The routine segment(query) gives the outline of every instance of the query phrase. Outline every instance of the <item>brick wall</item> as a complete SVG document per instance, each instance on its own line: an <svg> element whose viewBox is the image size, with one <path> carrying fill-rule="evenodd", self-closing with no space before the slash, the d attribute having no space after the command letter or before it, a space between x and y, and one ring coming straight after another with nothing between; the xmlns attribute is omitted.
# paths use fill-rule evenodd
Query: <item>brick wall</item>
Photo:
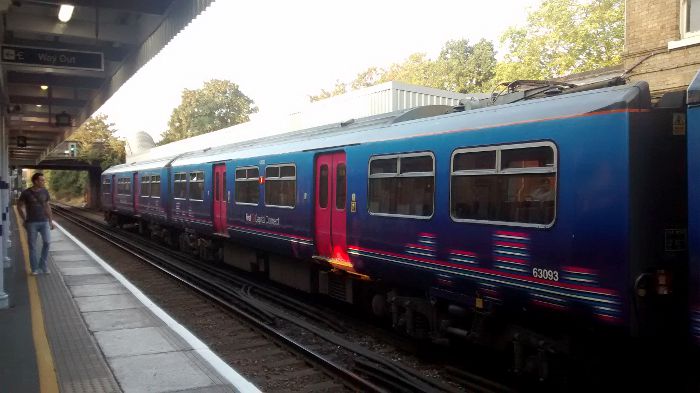
<svg viewBox="0 0 700 393"><path fill-rule="evenodd" d="M700 44L669 50L667 45L671 41L681 40L680 26L681 0L626 0L626 25L625 46L623 56L624 68L628 69L652 53L657 53L640 64L629 74L632 81L643 80L649 82L653 95L658 96L664 92L678 90L685 90L694 76L700 69Z"/></svg>

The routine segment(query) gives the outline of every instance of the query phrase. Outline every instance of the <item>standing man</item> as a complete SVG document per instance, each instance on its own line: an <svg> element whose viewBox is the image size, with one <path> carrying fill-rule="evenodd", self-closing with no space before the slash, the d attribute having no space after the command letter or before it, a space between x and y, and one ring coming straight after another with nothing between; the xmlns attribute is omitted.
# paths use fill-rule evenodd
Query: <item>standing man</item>
<svg viewBox="0 0 700 393"><path fill-rule="evenodd" d="M43 173L35 173L31 178L33 186L23 191L20 196L18 202L18 212L24 223L28 238L29 253L32 275L37 275L41 273L49 274L50 272L47 266L47 262L50 240L50 231L55 228L52 217L52 212L49 203L50 197L45 185L45 179ZM37 233L41 234L43 243L41 256L37 262L36 247ZM27 209L25 214L23 209Z"/></svg>

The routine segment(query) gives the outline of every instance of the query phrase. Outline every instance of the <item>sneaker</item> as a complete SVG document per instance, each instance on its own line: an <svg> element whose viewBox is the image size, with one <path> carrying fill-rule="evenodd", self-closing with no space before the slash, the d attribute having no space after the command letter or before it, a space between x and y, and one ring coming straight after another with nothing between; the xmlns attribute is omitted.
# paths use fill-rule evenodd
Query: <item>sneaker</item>
<svg viewBox="0 0 700 393"><path fill-rule="evenodd" d="M32 270L31 275L35 276L39 275L39 272L37 271L33 271Z"/></svg>
<svg viewBox="0 0 700 393"><path fill-rule="evenodd" d="M47 268L45 269L44 269L43 273L46 274L51 274L50 270Z"/></svg>

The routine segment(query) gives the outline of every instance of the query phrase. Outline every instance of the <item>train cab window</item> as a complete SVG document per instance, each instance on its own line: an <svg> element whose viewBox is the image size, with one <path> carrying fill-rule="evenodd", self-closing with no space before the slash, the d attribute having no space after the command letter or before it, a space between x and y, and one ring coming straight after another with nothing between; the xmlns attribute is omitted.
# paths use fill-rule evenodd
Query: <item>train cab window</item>
<svg viewBox="0 0 700 393"><path fill-rule="evenodd" d="M338 164L336 170L336 209L341 210L345 209L346 203L346 164Z"/></svg>
<svg viewBox="0 0 700 393"><path fill-rule="evenodd" d="M141 177L140 186L140 196L143 197L149 197L150 195L151 176L143 176Z"/></svg>
<svg viewBox="0 0 700 393"><path fill-rule="evenodd" d="M237 204L248 204L257 205L259 201L259 193L260 189L259 182L259 169L256 167L250 167L246 168L237 168L235 172L235 188L234 199Z"/></svg>
<svg viewBox="0 0 700 393"><path fill-rule="evenodd" d="M186 191L187 173L175 173L174 176L173 197L176 199L186 199Z"/></svg>
<svg viewBox="0 0 700 393"><path fill-rule="evenodd" d="M154 175L152 176L151 177L151 183L150 196L153 198L160 198L161 192L161 184L160 175Z"/></svg>
<svg viewBox="0 0 700 393"><path fill-rule="evenodd" d="M325 209L328 205L328 174L329 176L328 165L323 164L320 169L319 188L319 207Z"/></svg>
<svg viewBox="0 0 700 393"><path fill-rule="evenodd" d="M428 218L433 215L434 207L434 183L435 179L434 156L430 153L412 153L408 154L374 157L370 159L369 168L369 186L368 209L371 214L384 215L391 215L420 218Z"/></svg>
<svg viewBox="0 0 700 393"><path fill-rule="evenodd" d="M451 215L454 220L525 226L547 227L553 223L555 216L556 183L556 157L553 143L529 143L527 144L471 149L461 149L454 152L452 159L451 182Z"/></svg>
<svg viewBox="0 0 700 393"><path fill-rule="evenodd" d="M286 165L271 165L266 167L265 172L265 205L276 207L294 207L296 202L296 167L291 163Z"/></svg>
<svg viewBox="0 0 700 393"><path fill-rule="evenodd" d="M109 177L105 177L103 180L102 186L102 190L104 194L111 194L112 191L111 180Z"/></svg>
<svg viewBox="0 0 700 393"><path fill-rule="evenodd" d="M189 172L189 199L192 200L203 201L204 181L204 172L200 171L195 172Z"/></svg>

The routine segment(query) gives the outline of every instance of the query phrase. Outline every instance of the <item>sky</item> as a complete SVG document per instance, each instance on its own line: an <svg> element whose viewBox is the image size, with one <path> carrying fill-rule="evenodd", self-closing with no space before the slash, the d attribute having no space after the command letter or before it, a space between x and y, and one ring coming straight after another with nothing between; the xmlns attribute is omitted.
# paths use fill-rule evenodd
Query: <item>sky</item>
<svg viewBox="0 0 700 393"><path fill-rule="evenodd" d="M259 109L258 118L291 114L308 102L308 96L333 87L336 80L347 82L370 66L386 67L404 60L412 53L423 52L434 59L447 40L465 38L474 43L484 37L498 45L499 38L507 27L525 23L528 9L538 6L541 0L444 1L384 0L356 0L343 2L323 0L274 1L270 0L251 1L217 0L182 31L157 55L120 88L96 113L105 113L118 130L117 136L127 138L139 131L147 131L157 142L165 129L173 109L179 105L182 89L199 89L204 82L214 78L230 80L239 85L241 91L253 100Z"/></svg>

